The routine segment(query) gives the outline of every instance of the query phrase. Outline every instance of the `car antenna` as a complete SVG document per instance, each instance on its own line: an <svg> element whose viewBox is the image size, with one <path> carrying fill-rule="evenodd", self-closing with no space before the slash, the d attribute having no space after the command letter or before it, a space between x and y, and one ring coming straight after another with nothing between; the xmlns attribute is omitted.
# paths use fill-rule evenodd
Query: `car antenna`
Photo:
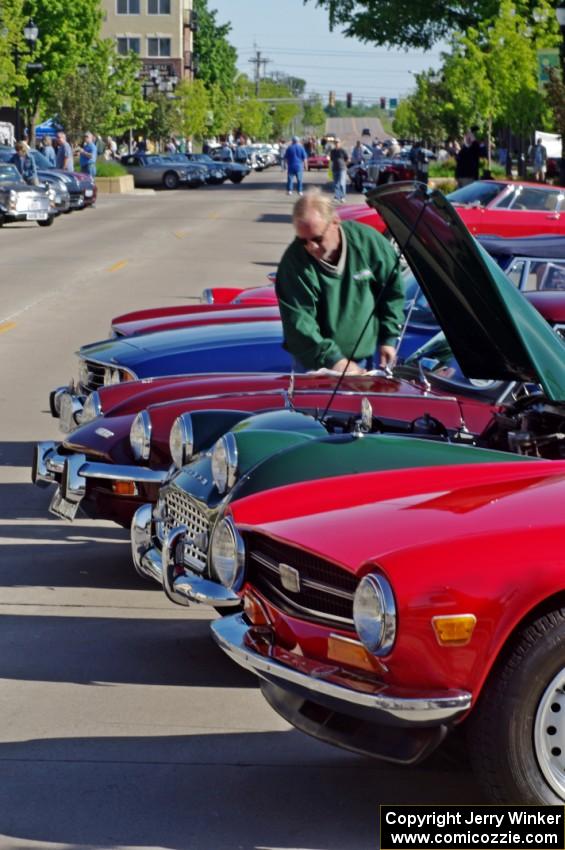
<svg viewBox="0 0 565 850"><path fill-rule="evenodd" d="M425 210L428 204L428 199L425 199L421 209L407 237L403 246L399 246L399 250L394 264L375 302L375 309L391 283L398 269L402 255L408 246L412 237L418 226ZM339 377L332 393L325 408L320 421L325 420L337 394L349 367L350 363L354 360L357 349L370 323L374 316L374 312L371 312L359 335L352 352L348 359L346 364Z"/></svg>

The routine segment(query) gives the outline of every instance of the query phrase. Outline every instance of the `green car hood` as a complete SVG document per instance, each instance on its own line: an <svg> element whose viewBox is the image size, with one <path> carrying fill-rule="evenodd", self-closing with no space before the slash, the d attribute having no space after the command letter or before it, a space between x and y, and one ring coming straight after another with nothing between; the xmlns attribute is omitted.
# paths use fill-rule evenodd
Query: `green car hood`
<svg viewBox="0 0 565 850"><path fill-rule="evenodd" d="M540 315L525 299L472 236L452 206L439 191L429 191L423 184L397 183L377 188L368 194L368 203L378 210L399 245L418 280L463 372L470 378L512 380L541 384L548 398L554 401L565 401L565 345Z"/></svg>

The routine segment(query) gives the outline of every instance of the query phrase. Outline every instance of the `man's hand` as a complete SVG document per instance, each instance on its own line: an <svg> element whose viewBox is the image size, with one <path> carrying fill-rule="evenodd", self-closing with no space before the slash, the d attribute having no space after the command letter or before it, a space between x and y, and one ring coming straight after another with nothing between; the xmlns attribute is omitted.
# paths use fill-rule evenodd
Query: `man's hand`
<svg viewBox="0 0 565 850"><path fill-rule="evenodd" d="M343 372L347 365L347 374L362 375L366 373L366 370L362 368L356 363L354 361L348 362L346 358L342 358L332 365L331 369L337 372Z"/></svg>
<svg viewBox="0 0 565 850"><path fill-rule="evenodd" d="M386 345L381 345L379 348L379 368L392 368L396 361L396 351L394 346Z"/></svg>

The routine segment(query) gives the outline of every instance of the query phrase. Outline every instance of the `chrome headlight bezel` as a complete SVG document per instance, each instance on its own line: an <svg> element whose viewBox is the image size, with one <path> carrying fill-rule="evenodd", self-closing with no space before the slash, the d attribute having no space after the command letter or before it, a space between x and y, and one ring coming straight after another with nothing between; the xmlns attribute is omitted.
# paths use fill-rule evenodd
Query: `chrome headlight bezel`
<svg viewBox="0 0 565 850"><path fill-rule="evenodd" d="M212 451L211 463L212 477L218 492L222 495L232 489L237 480L238 466L238 452L236 439L232 432L227 432L215 444Z"/></svg>
<svg viewBox="0 0 565 850"><path fill-rule="evenodd" d="M353 617L356 630L360 640L367 650L376 656L388 655L392 649L396 638L397 624L397 618L396 605L391 585L383 575L374 572L366 575L362 578L355 592L353 604Z"/></svg>
<svg viewBox="0 0 565 850"><path fill-rule="evenodd" d="M84 404L80 417L80 424L83 425L100 417L103 413L102 405L98 391L93 391L87 398Z"/></svg>
<svg viewBox="0 0 565 850"><path fill-rule="evenodd" d="M235 592L239 591L243 585L245 577L245 544L231 517L223 517L217 523L212 533L210 544L210 567L219 582L225 587ZM222 553L221 547L227 547L227 553L225 548Z"/></svg>
<svg viewBox="0 0 565 850"><path fill-rule="evenodd" d="M171 428L169 439L169 451L174 464L179 469L188 463L192 458L194 446L194 432L191 414L187 412L178 416L175 420Z"/></svg>
<svg viewBox="0 0 565 850"><path fill-rule="evenodd" d="M135 417L130 428L130 445L135 461L149 460L151 448L151 441L152 425L150 415L147 410L142 410Z"/></svg>
<svg viewBox="0 0 565 850"><path fill-rule="evenodd" d="M79 385L87 389L89 386L92 376L87 363L83 358L79 358L78 371L78 381Z"/></svg>

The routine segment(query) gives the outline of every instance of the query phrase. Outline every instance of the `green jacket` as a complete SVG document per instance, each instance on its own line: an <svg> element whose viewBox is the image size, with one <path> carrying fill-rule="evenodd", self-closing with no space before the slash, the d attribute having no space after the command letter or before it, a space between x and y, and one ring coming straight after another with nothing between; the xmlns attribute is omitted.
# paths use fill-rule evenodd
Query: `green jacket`
<svg viewBox="0 0 565 850"><path fill-rule="evenodd" d="M341 225L347 241L347 254L343 276L328 273L309 254L296 238L285 252L277 270L276 288L284 330L285 347L307 369L329 368L341 358L355 355L356 361L374 355L378 345L395 343L403 324L404 286L398 267L387 286L387 291L378 298L394 267L397 255L387 240L371 227L357 222L345 221ZM356 342L371 313L373 318L355 349Z"/></svg>

